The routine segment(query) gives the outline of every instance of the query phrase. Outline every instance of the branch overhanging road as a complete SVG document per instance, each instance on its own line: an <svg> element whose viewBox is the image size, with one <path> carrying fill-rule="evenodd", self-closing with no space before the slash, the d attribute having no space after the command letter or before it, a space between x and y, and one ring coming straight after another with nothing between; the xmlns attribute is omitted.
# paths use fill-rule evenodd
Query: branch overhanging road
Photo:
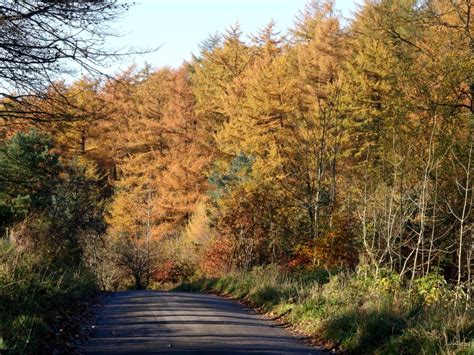
<svg viewBox="0 0 474 355"><path fill-rule="evenodd" d="M105 298L99 308L90 338L79 349L79 353L94 354L125 354L180 353L189 354L193 353L236 354L248 353L263 354L322 354L322 351L304 344L303 340L289 333L277 323L236 302L213 295L196 293L144 291L125 291L111 294Z"/></svg>

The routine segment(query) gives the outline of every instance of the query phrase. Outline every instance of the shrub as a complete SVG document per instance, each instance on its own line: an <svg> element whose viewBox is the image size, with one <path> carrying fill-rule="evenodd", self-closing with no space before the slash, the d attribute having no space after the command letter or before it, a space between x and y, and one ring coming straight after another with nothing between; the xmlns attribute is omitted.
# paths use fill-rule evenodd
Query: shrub
<svg viewBox="0 0 474 355"><path fill-rule="evenodd" d="M153 275L153 279L158 282L163 283L171 283L175 284L179 282L187 279L192 275L194 271L191 265L185 262L178 260L168 260L170 259L164 261L158 266Z"/></svg>
<svg viewBox="0 0 474 355"><path fill-rule="evenodd" d="M221 238L217 238L211 241L207 246L201 257L199 265L199 269L202 274L208 277L218 277L224 274L229 271L229 265L230 255L232 251L232 245L229 239L223 237Z"/></svg>

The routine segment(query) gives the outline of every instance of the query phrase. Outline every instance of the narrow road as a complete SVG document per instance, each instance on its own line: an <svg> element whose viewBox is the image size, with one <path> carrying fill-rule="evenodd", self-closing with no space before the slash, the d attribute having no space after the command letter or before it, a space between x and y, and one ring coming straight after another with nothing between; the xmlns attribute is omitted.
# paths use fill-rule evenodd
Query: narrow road
<svg viewBox="0 0 474 355"><path fill-rule="evenodd" d="M305 345L303 341L287 332L276 323L233 301L207 294L172 292L142 291L116 292L105 298L98 312L91 336L79 349L79 353L92 354L146 354L159 353L190 354L194 353L233 354L251 353L266 354L322 354L316 349Z"/></svg>

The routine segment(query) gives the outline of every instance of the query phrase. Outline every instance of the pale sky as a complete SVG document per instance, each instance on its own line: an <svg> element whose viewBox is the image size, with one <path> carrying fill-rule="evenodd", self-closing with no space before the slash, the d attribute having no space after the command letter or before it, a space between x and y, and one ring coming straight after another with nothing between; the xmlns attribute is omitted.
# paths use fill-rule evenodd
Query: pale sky
<svg viewBox="0 0 474 355"><path fill-rule="evenodd" d="M307 0L162 0L135 0L136 4L118 21L112 26L121 36L108 42L115 48L122 48L132 46L139 48L161 48L154 53L137 56L126 60L115 68L109 68L113 71L123 69L134 62L141 67L146 61L154 67L160 67L165 66L178 67L186 60L191 59L191 53L197 53L199 43L206 39L211 34L222 32L231 25L239 22L245 35L255 33L273 19L277 22L278 29L284 32L293 25L296 16L305 6ZM356 7L355 0L336 0L336 8L342 11L343 16L350 17Z"/></svg>

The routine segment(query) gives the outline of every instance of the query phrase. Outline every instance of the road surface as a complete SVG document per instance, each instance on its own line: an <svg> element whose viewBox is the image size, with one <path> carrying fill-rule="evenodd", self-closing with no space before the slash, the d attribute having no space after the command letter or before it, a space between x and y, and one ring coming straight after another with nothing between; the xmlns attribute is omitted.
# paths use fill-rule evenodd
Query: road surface
<svg viewBox="0 0 474 355"><path fill-rule="evenodd" d="M96 317L90 337L79 349L80 354L151 354L155 353L190 354L240 354L244 353L265 354L321 354L322 352L304 344L303 340L289 333L275 322L236 302L207 294L172 292L142 291L127 291L110 294L103 300Z"/></svg>

